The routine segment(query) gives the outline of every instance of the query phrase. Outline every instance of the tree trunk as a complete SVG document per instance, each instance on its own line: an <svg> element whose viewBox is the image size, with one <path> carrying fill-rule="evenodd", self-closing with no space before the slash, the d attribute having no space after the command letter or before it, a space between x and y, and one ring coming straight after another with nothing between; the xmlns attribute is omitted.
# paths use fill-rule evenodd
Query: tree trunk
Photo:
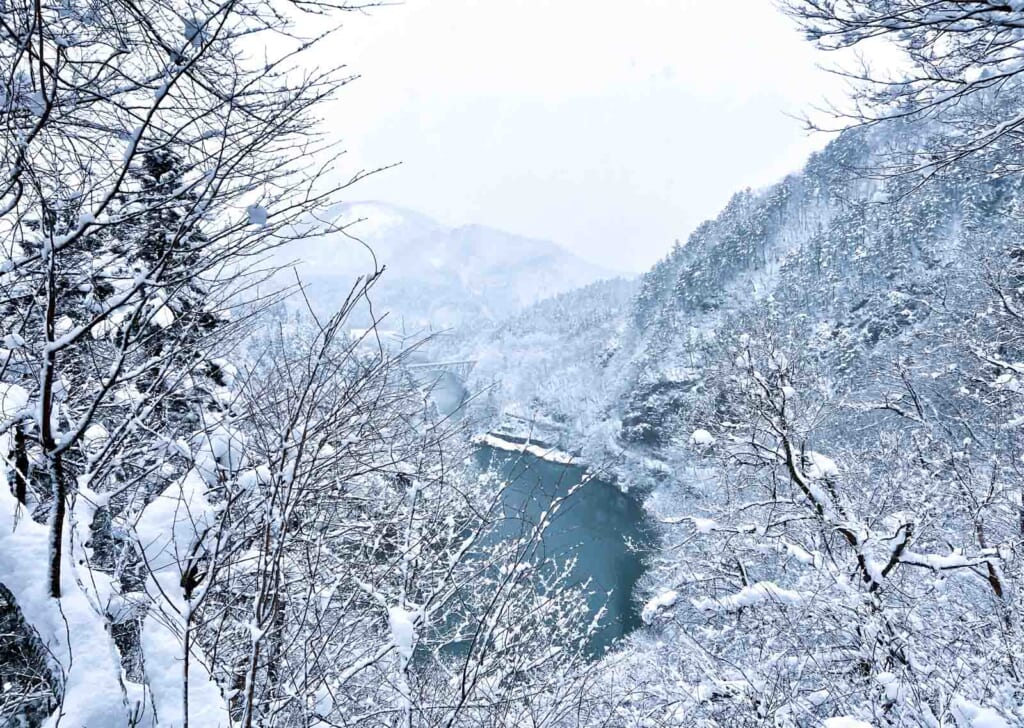
<svg viewBox="0 0 1024 728"><path fill-rule="evenodd" d="M54 345L56 337L57 284L55 258L56 253L52 248L53 242L51 237L48 259L45 320L46 355L41 380L39 423L41 444L48 463L51 489L53 500L50 523L49 581L51 598L61 597L61 574L62 544L66 505L66 490L60 453L57 448L53 430L54 408L57 355Z"/></svg>
<svg viewBox="0 0 1024 728"><path fill-rule="evenodd" d="M16 425L14 429L14 459L15 481L15 495L19 503L26 506L27 500L28 468L29 464L24 421Z"/></svg>
<svg viewBox="0 0 1024 728"><path fill-rule="evenodd" d="M58 599L61 595L61 569L64 523L66 515L66 492L60 455L55 455L51 463L51 483L54 500L50 525L50 554L49 574L50 596Z"/></svg>

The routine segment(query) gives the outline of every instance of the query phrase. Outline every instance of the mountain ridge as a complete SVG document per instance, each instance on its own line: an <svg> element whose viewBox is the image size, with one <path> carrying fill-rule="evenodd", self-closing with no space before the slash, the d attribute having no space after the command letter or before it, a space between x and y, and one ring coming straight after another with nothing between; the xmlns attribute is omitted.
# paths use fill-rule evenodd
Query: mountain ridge
<svg viewBox="0 0 1024 728"><path fill-rule="evenodd" d="M699 372L706 350L723 334L775 317L800 317L809 327L828 331L828 345L848 388L855 382L855 363L887 356L925 306L914 300L937 290L949 276L967 276L966 258L996 255L1007 232L1005 208L1019 204L1020 183L950 174L915 192L911 179L870 179L852 175L850 170L868 168L895 147L909 142L917 130L889 127L846 131L810 158L802 171L789 174L773 186L737 192L717 216L699 225L683 244L678 243L636 283L636 295L627 307L618 302L608 310L615 323L605 319L579 335L599 338L586 348L611 353L562 368L552 358L544 368L552 382L560 380L570 370L590 381L576 389L607 393L601 401L574 402L563 396L564 387L549 385L535 371L521 378L507 372L513 413L521 417L524 398L534 414L570 424L546 435L566 447L582 448L594 462L665 455L664 447L685 440L687 426L675 415L703 385ZM532 321L538 334L554 324L537 315ZM533 308L519 316L528 319Z"/></svg>
<svg viewBox="0 0 1024 728"><path fill-rule="evenodd" d="M307 285L316 306L326 309L351 277L383 266L384 272L372 296L382 309L416 327L436 329L468 326L482 322L495 322L541 300L601 279L614 277L616 273L584 261L553 242L525 237L477 223L449 227L422 213L386 203L363 201L335 205L320 217L344 227L344 233L321 237L286 249L282 254L297 262L296 269Z"/></svg>

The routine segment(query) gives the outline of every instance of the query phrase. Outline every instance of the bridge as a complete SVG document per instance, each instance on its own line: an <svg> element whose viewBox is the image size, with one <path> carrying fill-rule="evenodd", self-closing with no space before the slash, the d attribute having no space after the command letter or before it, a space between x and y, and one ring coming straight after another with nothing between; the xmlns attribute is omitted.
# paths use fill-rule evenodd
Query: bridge
<svg viewBox="0 0 1024 728"><path fill-rule="evenodd" d="M454 360L452 361L430 362L417 363L408 365L408 369L415 372L421 372L428 374L449 373L453 375L461 382L465 382L469 376L476 364L476 360Z"/></svg>

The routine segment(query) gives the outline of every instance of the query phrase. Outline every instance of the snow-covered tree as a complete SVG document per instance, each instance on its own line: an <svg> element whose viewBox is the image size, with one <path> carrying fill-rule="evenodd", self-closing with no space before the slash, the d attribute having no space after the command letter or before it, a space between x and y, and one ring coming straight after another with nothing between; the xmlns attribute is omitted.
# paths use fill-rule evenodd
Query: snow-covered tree
<svg viewBox="0 0 1024 728"><path fill-rule="evenodd" d="M579 710L586 600L562 569L548 568L540 545L547 517L514 539L493 537L502 518L502 484L473 477L450 424L434 418L428 388L404 368L407 354L380 347L373 327L350 339L348 318L379 277L360 279L335 316L265 332L279 296L259 286L276 272L266 261L275 248L297 239L322 240L336 229L315 214L337 201L336 149L316 132L316 108L349 80L343 72L310 66L309 51L329 37L340 12L356 5L265 0L52 3L14 0L0 14L0 314L3 342L0 366L0 524L0 719L52 726L251 726L556 724ZM314 37L300 37L296 23L317 29Z"/></svg>
<svg viewBox="0 0 1024 728"><path fill-rule="evenodd" d="M989 0L782 0L782 8L797 21L809 40L825 51L862 50L860 64L840 64L836 71L854 83L852 105L841 101L835 108L844 124L878 124L897 120L932 127L928 144L922 148L905 148L871 173L930 174L956 166L971 166L997 176L1022 172L1021 133L1024 118L1021 92L1024 9L1018 3ZM896 58L885 54L886 62L872 66L869 59L880 53L896 50Z"/></svg>
<svg viewBox="0 0 1024 728"><path fill-rule="evenodd" d="M503 494L508 484L474 476L466 464L465 432L433 416L428 385L412 386L402 369L409 351L391 352L377 345L371 330L354 335L343 325L366 292L362 284L332 320L291 331L279 325L256 339L256 357L239 375L239 401L232 427L246 447L243 468L223 475L225 518L218 519L216 546L205 548L199 558L178 558L173 577L184 584L194 572L201 576L191 598L195 634L222 685L233 687L229 713L242 726L363 724L424 725L489 725L532 709L551 714L536 725L552 725L566 710L560 702L578 690L581 645L587 636L586 601L563 567L549 570L541 539L551 520L542 519L516 538L494 538L503 520L523 516L505 512Z"/></svg>
<svg viewBox="0 0 1024 728"><path fill-rule="evenodd" d="M336 153L309 133L313 108L346 82L337 70L295 69L296 59L319 40L295 37L290 23L304 8L292 3L54 2L5 2L0 23L0 248L3 301L2 426L9 487L0 488L6 616L45 654L48 694L36 695L33 709L67 724L116 726L152 722L217 725L226 716L220 691L188 640L191 584L172 578L160 545L203 559L223 526L217 505L227 497L201 477L214 464L220 478L238 468L233 419L232 344L246 332L246 314L229 321L228 311L260 277L259 258L296 232L294 226L338 190L321 181ZM303 156L317 152L325 163L311 169ZM308 10L330 16L330 3Z"/></svg>

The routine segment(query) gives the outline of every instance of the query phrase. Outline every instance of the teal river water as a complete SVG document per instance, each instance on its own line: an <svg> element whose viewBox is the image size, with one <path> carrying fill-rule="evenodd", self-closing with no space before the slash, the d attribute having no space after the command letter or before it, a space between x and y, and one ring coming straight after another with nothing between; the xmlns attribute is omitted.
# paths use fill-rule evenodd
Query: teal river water
<svg viewBox="0 0 1024 728"><path fill-rule="evenodd" d="M607 611L600 630L590 641L591 654L599 654L640 625L640 609L633 596L633 589L644 570L644 558L652 543L651 534L645 526L644 512L637 501L610 483L592 478L568 498L559 510L544 536L543 554L562 564L575 556L576 562L572 575L573 582L581 583L589 579L591 592L587 604L591 616L604 605ZM511 482L504 499L505 513L510 517L502 527L510 536L520 534L524 521L536 522L542 512L548 509L555 498L563 497L587 476L581 468L553 463L530 456L484 447L478 451L478 461L481 467L495 470Z"/></svg>

